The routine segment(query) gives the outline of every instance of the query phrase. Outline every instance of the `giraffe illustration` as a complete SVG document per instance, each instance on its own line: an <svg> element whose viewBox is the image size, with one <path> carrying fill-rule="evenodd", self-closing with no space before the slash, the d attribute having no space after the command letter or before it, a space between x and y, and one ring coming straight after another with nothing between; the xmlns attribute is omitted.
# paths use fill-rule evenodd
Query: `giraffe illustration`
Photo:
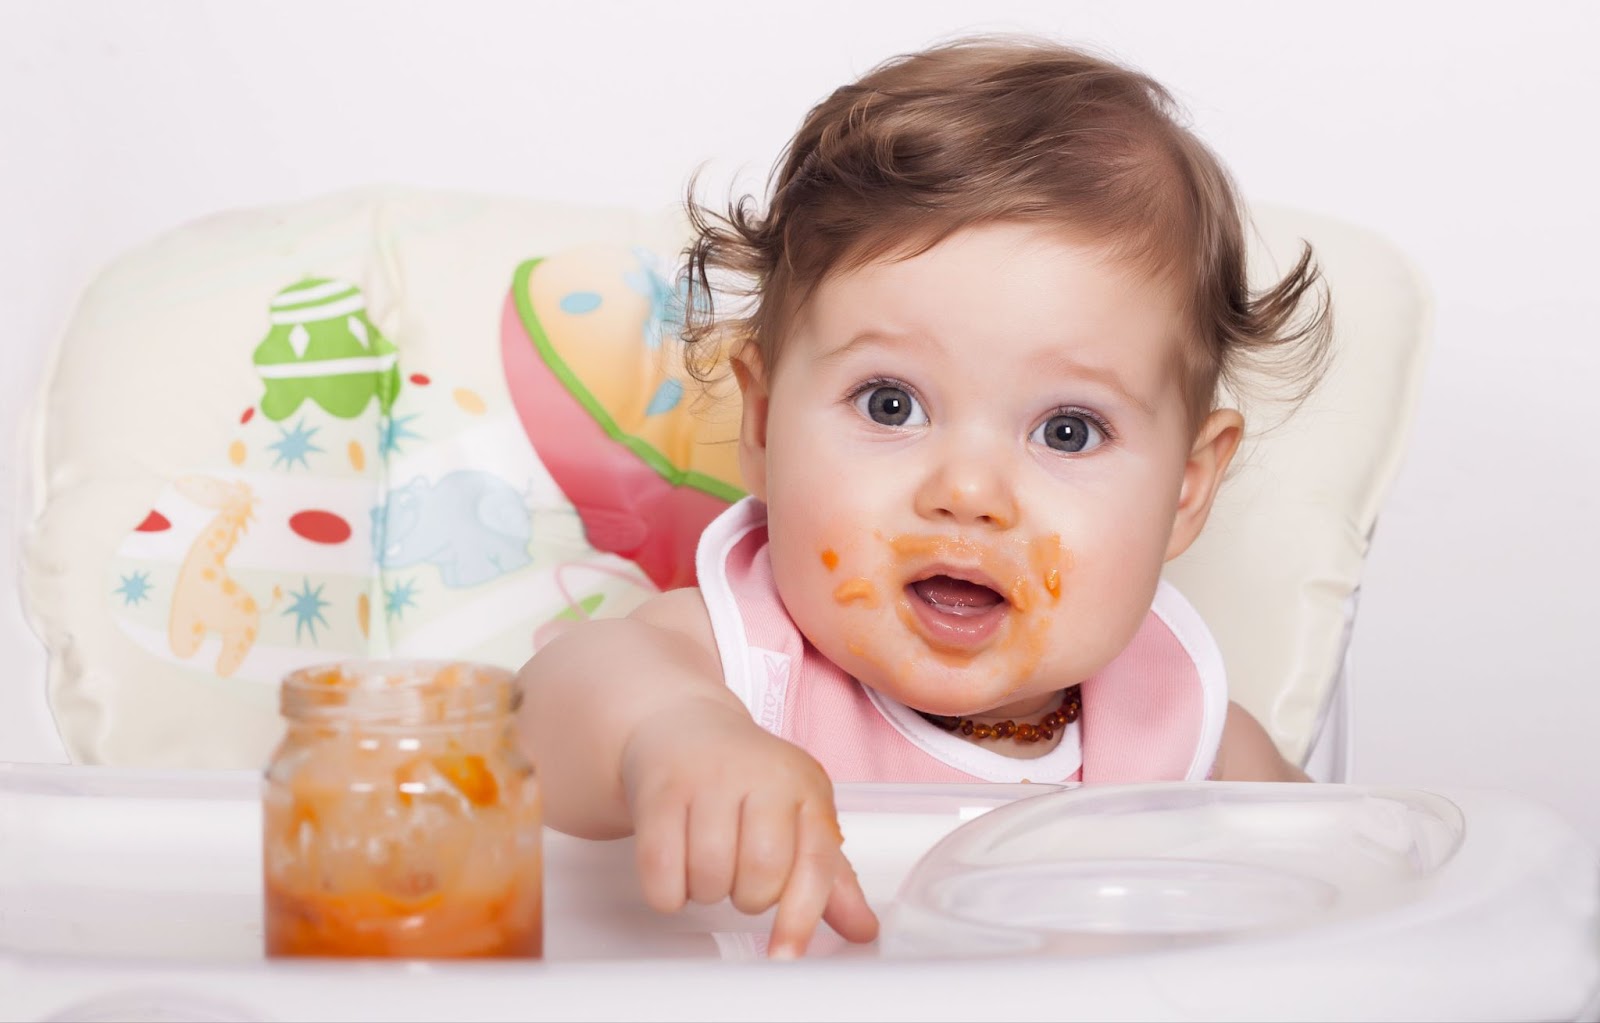
<svg viewBox="0 0 1600 1023"><path fill-rule="evenodd" d="M171 649L179 658L191 658L211 631L221 634L222 648L216 663L216 674L226 677L236 672L257 637L261 609L254 598L227 573L226 560L248 527L256 497L243 481L229 482L202 476L186 476L175 481L176 490L191 501L217 510L217 515L207 524L191 546L180 569L175 587L168 632Z"/></svg>

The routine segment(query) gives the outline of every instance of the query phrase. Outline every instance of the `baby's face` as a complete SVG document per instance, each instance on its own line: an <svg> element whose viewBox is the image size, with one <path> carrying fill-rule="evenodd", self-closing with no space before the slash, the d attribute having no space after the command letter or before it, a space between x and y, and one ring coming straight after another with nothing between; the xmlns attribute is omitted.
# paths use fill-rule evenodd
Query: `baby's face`
<svg viewBox="0 0 1600 1023"><path fill-rule="evenodd" d="M826 281L808 304L766 385L765 436L747 440L760 467L751 484L769 505L770 551L781 596L800 629L819 651L863 683L914 708L942 715L1036 706L1045 695L1089 677L1125 647L1147 613L1170 547L1191 443L1180 378L1181 316L1168 291L1103 261L1103 250L1017 224L965 230L912 260L879 263Z"/></svg>

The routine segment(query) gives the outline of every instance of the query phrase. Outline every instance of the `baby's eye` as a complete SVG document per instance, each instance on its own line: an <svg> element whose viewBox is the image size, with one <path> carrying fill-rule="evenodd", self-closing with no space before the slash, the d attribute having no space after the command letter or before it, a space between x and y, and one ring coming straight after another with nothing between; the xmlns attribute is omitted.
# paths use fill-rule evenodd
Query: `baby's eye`
<svg viewBox="0 0 1600 1023"><path fill-rule="evenodd" d="M1078 453L1096 448L1107 439L1104 430L1087 416L1069 413L1058 413L1045 421L1035 430L1030 440L1044 444L1054 450L1069 453Z"/></svg>
<svg viewBox="0 0 1600 1023"><path fill-rule="evenodd" d="M855 398L855 407L873 421L882 425L897 427L925 425L928 421L925 413L915 398L903 387L891 384L880 384L865 388Z"/></svg>

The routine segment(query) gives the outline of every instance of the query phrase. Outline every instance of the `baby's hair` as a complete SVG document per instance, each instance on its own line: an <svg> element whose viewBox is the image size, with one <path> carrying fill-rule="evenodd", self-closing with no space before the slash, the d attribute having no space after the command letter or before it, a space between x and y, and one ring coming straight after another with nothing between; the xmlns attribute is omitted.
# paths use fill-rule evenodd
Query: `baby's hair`
<svg viewBox="0 0 1600 1023"><path fill-rule="evenodd" d="M691 181L687 206L694 237L688 249L685 339L691 371L707 380L724 357L752 344L769 371L776 365L793 319L816 287L829 277L887 258L911 258L963 228L997 222L1037 223L1104 246L1125 266L1169 281L1181 297L1193 337L1183 346L1185 397L1195 423L1213 408L1219 383L1238 391L1247 365L1271 369L1288 388L1277 395L1297 403L1313 389L1327 362L1332 312L1308 244L1293 268L1273 286L1252 295L1246 279L1243 207L1230 177L1212 153L1177 118L1173 99L1162 85L1138 72L1059 43L1029 38L981 36L889 60L812 108L774 170L764 211L746 194L720 215L699 204ZM715 291L750 300L737 315L718 315Z"/></svg>

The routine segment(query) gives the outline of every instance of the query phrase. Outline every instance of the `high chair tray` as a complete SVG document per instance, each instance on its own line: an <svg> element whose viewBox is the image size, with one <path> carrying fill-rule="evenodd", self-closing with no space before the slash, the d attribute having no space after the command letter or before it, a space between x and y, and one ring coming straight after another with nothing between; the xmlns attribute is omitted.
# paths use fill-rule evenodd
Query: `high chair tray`
<svg viewBox="0 0 1600 1023"><path fill-rule="evenodd" d="M839 785L845 846L885 927L878 944L852 947L821 927L808 959L787 964L763 958L769 916L745 917L725 904L662 917L644 907L634 878L631 841L590 842L547 831L544 960L448 962L266 960L261 953L260 778L253 772L181 772L0 764L0 1020L829 1019L1379 1018L1592 1019L1600 973L1596 947L1600 879L1594 851L1548 810L1498 793L1204 783L1057 790L1049 786ZM1421 842L1393 838L1412 807L1427 822Z"/></svg>

